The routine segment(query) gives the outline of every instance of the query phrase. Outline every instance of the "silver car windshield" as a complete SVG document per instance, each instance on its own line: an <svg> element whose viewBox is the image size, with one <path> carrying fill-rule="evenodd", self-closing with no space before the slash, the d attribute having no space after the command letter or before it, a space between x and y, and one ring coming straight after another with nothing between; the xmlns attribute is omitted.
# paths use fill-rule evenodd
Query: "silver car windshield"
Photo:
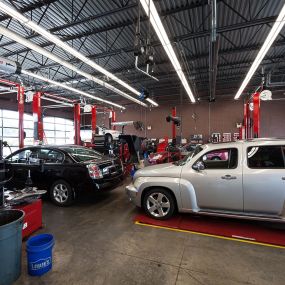
<svg viewBox="0 0 285 285"><path fill-rule="evenodd" d="M195 156L202 151L204 147L200 145L198 145L195 149L195 150L191 152L187 155L181 160L178 161L174 163L175 165L182 166L186 164Z"/></svg>

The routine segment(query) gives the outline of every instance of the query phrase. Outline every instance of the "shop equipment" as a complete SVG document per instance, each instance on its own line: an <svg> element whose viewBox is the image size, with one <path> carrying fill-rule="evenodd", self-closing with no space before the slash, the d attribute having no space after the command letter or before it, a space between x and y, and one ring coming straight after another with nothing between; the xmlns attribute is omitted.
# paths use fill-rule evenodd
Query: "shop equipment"
<svg viewBox="0 0 285 285"><path fill-rule="evenodd" d="M0 210L0 274L0 285L9 285L17 280L21 273L21 263L22 241L22 227L24 215L24 212L20 210L8 210Z"/></svg>
<svg viewBox="0 0 285 285"><path fill-rule="evenodd" d="M54 237L50 234L40 234L29 239L26 246L28 266L28 271L29 275L34 276L40 276L46 273L52 269L52 251L54 244Z"/></svg>

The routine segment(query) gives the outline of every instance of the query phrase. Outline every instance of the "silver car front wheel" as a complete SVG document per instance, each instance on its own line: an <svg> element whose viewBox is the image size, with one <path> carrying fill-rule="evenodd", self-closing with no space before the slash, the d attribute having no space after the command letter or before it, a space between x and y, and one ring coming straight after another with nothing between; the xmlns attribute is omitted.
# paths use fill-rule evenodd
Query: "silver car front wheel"
<svg viewBox="0 0 285 285"><path fill-rule="evenodd" d="M173 197L170 193L170 192L165 189L153 189L149 191L148 191L145 196L143 202L143 206L146 213L150 216L156 219L166 219L172 216L174 212L175 208L175 201Z"/></svg>
<svg viewBox="0 0 285 285"><path fill-rule="evenodd" d="M168 199L164 194L160 193L152 193L147 199L147 208L151 215L155 216L156 217L163 217L167 215L170 209L170 203Z"/></svg>

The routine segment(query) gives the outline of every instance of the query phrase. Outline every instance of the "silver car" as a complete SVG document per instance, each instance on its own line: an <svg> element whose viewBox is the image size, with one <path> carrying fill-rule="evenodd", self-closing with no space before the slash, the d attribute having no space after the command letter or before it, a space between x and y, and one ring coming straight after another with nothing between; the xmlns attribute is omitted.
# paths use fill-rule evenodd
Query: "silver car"
<svg viewBox="0 0 285 285"><path fill-rule="evenodd" d="M176 210L180 212L210 215L285 222L285 140L277 139L254 139L252 140L198 146L194 152L179 162L146 167L136 172L132 183L126 187L126 192L130 200L137 206L143 208L148 215L156 219L166 219L172 216Z"/></svg>

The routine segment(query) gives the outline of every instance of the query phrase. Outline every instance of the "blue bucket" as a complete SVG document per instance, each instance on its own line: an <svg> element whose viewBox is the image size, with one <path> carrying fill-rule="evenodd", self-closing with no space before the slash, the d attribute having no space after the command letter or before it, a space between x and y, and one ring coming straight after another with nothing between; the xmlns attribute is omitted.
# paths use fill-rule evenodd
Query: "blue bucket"
<svg viewBox="0 0 285 285"><path fill-rule="evenodd" d="M34 276L40 276L44 274L49 271L52 267L52 249L54 245L54 237L50 234L42 234L35 236L28 239L26 246L28 265L28 271L29 275Z"/></svg>

